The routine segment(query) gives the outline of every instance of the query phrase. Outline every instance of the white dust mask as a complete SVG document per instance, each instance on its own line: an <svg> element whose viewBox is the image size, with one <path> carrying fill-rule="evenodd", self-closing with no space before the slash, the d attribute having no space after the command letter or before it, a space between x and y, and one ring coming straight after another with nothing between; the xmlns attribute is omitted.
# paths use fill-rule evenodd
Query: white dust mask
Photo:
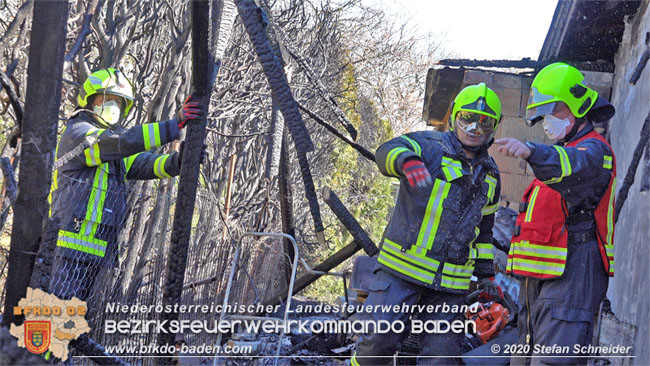
<svg viewBox="0 0 650 366"><path fill-rule="evenodd" d="M98 106L94 106L94 112L98 115L109 125L114 125L118 123L120 119L121 113L121 109L117 101L113 100L109 100L104 102L103 104Z"/></svg>
<svg viewBox="0 0 650 366"><path fill-rule="evenodd" d="M542 125L546 134L550 139L554 140L558 140L564 138L566 134L566 127L570 125L569 119L560 119L550 114L546 114L544 118Z"/></svg>

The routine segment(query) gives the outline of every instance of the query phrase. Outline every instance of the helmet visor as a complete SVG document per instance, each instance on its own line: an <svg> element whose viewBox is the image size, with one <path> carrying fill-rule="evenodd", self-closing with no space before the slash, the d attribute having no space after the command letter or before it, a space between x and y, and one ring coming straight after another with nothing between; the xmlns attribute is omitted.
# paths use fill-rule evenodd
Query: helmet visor
<svg viewBox="0 0 650 366"><path fill-rule="evenodd" d="M478 136L490 134L494 131L497 122L495 118L487 115L466 111L459 111L456 116L457 126L465 132L471 135Z"/></svg>
<svg viewBox="0 0 650 366"><path fill-rule="evenodd" d="M530 91L527 107L526 115L526 119L527 123L531 125L537 122L542 119L544 115L552 112L555 103L544 103L549 102L556 98L553 95L545 94L539 91L536 87L532 87ZM551 112L547 112L549 107ZM544 104L538 105L540 103ZM529 106L534 106L532 108Z"/></svg>
<svg viewBox="0 0 650 366"><path fill-rule="evenodd" d="M558 103L556 102L549 103L543 104L527 109L526 114L526 123L530 126L534 125L534 124L543 120L544 116L553 113Z"/></svg>

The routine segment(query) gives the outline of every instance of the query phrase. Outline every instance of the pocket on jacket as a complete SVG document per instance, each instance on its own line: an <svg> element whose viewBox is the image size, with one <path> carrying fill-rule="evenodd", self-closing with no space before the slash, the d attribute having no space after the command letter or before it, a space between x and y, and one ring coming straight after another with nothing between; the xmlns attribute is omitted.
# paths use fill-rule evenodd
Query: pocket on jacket
<svg viewBox="0 0 650 366"><path fill-rule="evenodd" d="M593 314L589 311L582 309L566 307L567 306L553 306L551 309L551 315L553 319L565 321L570 322L586 322L590 323L593 322Z"/></svg>
<svg viewBox="0 0 650 366"><path fill-rule="evenodd" d="M388 281L380 280L375 280L369 284L368 289L370 291L378 292L379 291L385 291L389 288L390 284Z"/></svg>

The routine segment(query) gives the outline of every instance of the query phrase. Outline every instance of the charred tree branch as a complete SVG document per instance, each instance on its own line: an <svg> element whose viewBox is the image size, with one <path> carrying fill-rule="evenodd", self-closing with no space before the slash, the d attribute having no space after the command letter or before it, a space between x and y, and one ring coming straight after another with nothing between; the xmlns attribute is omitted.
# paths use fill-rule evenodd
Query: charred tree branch
<svg viewBox="0 0 650 366"><path fill-rule="evenodd" d="M91 27L90 29L91 22L93 15L99 7L99 0L91 0L88 4L86 10L84 14L82 26L81 30L75 42L68 53L65 57L64 62L71 62L74 58L80 49L87 35L91 33Z"/></svg>
<svg viewBox="0 0 650 366"><path fill-rule="evenodd" d="M0 69L0 83L5 90L12 106L16 115L16 124L20 129L22 125L23 113L23 109L20 103L20 101L12 85L8 75Z"/></svg>
<svg viewBox="0 0 650 366"><path fill-rule="evenodd" d="M294 142L298 151L304 154L314 149L313 143L306 128L288 84L287 78L282 67L274 55L263 24L268 22L266 15L262 9L258 7L250 0L239 0L236 2L239 13L268 81L270 87L278 101L279 107L290 130Z"/></svg>
<svg viewBox="0 0 650 366"><path fill-rule="evenodd" d="M298 103L298 107L304 112L308 114L312 119L325 128L337 137L342 140L348 144L356 150L363 156L373 162L375 161L375 157L373 153L372 153L362 146L346 137L316 114L300 103Z"/></svg>
<svg viewBox="0 0 650 366"><path fill-rule="evenodd" d="M350 233L354 237L355 241L369 256L373 256L378 253L377 247L374 243L345 206L340 200L334 192L327 187L324 187L322 196L324 200L332 210L337 217Z"/></svg>
<svg viewBox="0 0 650 366"><path fill-rule="evenodd" d="M164 289L163 302L166 306L180 303L186 267L191 230L192 218L195 204L200 164L200 156L206 133L206 124L205 119L189 123L186 139L186 151L182 158L179 186L174 216L174 220ZM191 4L192 24L192 94L206 105L209 105L211 86L209 82L213 67L209 36L210 16L210 2L199 0L193 0ZM159 339L159 344L173 344L175 335L170 333L161 335ZM164 319L169 321L178 320L178 313L170 312L163 315ZM163 358L158 361L164 365L172 361Z"/></svg>

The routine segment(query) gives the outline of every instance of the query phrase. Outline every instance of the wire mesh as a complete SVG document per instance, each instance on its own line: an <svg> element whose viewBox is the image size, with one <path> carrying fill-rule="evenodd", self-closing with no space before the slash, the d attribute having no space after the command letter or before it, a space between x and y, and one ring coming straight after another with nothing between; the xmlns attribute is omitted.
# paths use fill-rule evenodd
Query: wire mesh
<svg viewBox="0 0 650 366"><path fill-rule="evenodd" d="M78 172L63 172L58 175L56 183L58 187L52 192L51 216L59 219L60 224L55 249L51 254L54 258L48 291L62 299L68 299L75 297L85 301L92 301L97 292L93 287L102 269L111 269L117 267L119 251L118 234L124 223L127 211L127 191L124 178L113 174L109 165L105 164L97 168L93 178L83 179L78 177Z"/></svg>
<svg viewBox="0 0 650 366"><path fill-rule="evenodd" d="M137 334L106 333L105 321L161 321L160 309L163 304L163 291L175 200L176 179L132 182L126 182L106 169L106 183L99 179L85 180L76 178L73 174L61 174L57 177L58 186L52 195L52 216L60 220L49 284L49 291L61 298L68 299L74 296L88 302L87 319L91 328L90 338L131 364L152 365L156 359L140 357L149 354L141 347L158 344L158 335L154 330ZM192 223L192 231L184 282L181 305L221 305L232 264L232 260L239 238L243 231L234 225L225 225L219 197L211 189L199 187ZM283 266L286 262L281 239L245 240L231 294L230 304L254 305L262 302L279 288L287 287ZM218 334L202 332L184 334L175 339L188 345L214 345ZM180 312L179 320L197 320L212 324L219 319L220 312L216 311ZM72 358L72 364L94 364L87 358ZM132 305L145 306L146 311L130 312ZM116 311L125 304L130 311ZM71 351L73 356L82 356L80 352ZM206 354L203 358L207 361L211 355Z"/></svg>

